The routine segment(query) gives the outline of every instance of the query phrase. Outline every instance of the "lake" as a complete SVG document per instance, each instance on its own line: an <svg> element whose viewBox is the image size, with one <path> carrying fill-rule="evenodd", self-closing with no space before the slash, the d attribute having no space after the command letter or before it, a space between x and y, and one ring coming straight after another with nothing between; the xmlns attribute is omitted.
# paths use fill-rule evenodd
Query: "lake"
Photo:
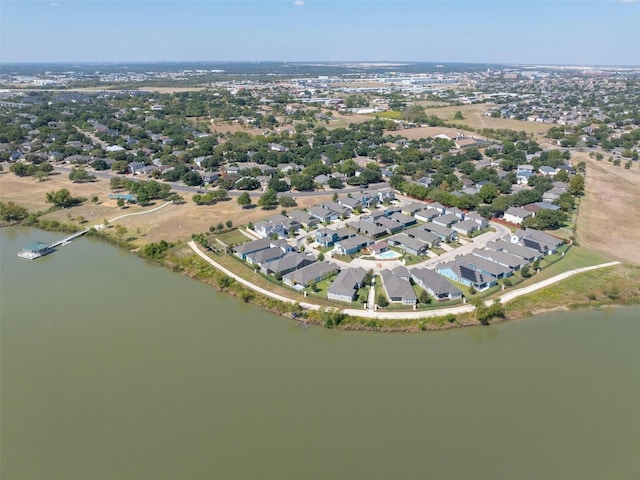
<svg viewBox="0 0 640 480"><path fill-rule="evenodd" d="M29 229L0 229L1 475L3 479L341 479L467 479L623 479L640 477L640 307L546 315L497 325L417 334L383 334L300 328L297 322L269 314L198 282L150 264L124 251L84 237L39 260L29 261L16 257L21 248L35 241L51 242L65 235Z"/></svg>

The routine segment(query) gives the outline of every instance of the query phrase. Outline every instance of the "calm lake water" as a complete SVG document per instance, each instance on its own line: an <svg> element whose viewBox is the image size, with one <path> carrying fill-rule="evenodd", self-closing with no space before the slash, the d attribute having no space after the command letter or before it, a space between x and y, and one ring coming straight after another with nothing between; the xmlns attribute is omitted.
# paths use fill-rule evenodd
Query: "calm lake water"
<svg viewBox="0 0 640 480"><path fill-rule="evenodd" d="M301 329L295 322L269 314L192 280L151 265L123 251L90 239L80 239L37 261L20 260L15 254L29 242L58 240L62 235L22 229L0 229L1 411L1 474L3 480L34 479L348 479L640 479L640 308L548 315L489 327L411 335L334 332L319 328Z"/></svg>

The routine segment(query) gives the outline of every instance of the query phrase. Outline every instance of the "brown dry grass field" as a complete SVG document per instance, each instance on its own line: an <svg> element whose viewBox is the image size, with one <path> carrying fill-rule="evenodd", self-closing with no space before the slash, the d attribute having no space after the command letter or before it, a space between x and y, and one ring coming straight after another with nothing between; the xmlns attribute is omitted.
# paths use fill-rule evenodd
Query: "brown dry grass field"
<svg viewBox="0 0 640 480"><path fill-rule="evenodd" d="M580 245L608 254L618 259L640 265L640 170L636 164L628 170L621 166L615 166L605 160L598 162L584 153L577 153L572 156L573 163L583 160L587 163L586 186L586 195L581 201L577 227L577 237Z"/></svg>
<svg viewBox="0 0 640 480"><path fill-rule="evenodd" d="M64 188L68 189L74 197L83 197L89 199L96 194L100 201L95 205L88 200L78 207L53 211L42 218L54 219L64 223L77 223L76 219L81 216L86 220L82 227L103 223L104 219L110 220L121 215L149 210L161 205L164 201L155 201L155 205L144 207L134 205L122 209L118 207L114 201L108 199L109 182L105 180L81 184L74 184L64 175L54 175L44 182L39 182L29 177L18 177L11 173L0 173L0 201L5 202L12 201L32 211L46 210L51 206L45 202L46 193ZM139 237L133 243L142 244L163 239L168 241L189 240L192 233L204 232L219 222L233 221L235 226L257 221L280 211L280 209L266 211L259 208L242 209L238 206L235 198L212 206L197 206L191 200L191 195L185 194L186 203L181 205L169 205L155 212L123 218L113 223L127 228L129 234ZM331 198L330 196L297 197L299 208L303 208ZM252 198L254 205L258 199Z"/></svg>
<svg viewBox="0 0 640 480"><path fill-rule="evenodd" d="M430 137L434 137L439 134L445 134L451 137L455 137L459 132L469 136L477 135L474 133L460 129L441 127L418 127L414 128L410 128L396 131L386 131L387 134L395 134L403 136L410 140Z"/></svg>
<svg viewBox="0 0 640 480"><path fill-rule="evenodd" d="M475 104L469 105L428 108L427 107L426 112L447 121L451 121L457 124L464 124L476 129L490 128L497 129L509 129L517 131L524 131L531 134L545 134L549 129L551 125L517 120L487 117L485 114L490 105L488 104ZM464 118L463 120L452 120L457 111L461 112Z"/></svg>
<svg viewBox="0 0 640 480"><path fill-rule="evenodd" d="M170 94L183 92L198 91L204 90L211 87L202 86L196 87L198 86L190 87L155 87L149 86L151 87L147 87L139 88L139 91L154 92L164 94Z"/></svg>
<svg viewBox="0 0 640 480"><path fill-rule="evenodd" d="M237 123L215 123L210 125L209 129L213 133L218 132L216 133L222 134L242 132L248 133L250 135L256 135L262 132L262 129L258 129L251 127L245 127Z"/></svg>

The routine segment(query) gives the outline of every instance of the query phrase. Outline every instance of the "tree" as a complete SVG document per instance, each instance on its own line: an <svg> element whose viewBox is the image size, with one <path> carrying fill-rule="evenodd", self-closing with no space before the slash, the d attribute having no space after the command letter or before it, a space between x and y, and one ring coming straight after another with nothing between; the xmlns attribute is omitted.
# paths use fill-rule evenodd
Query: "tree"
<svg viewBox="0 0 640 480"><path fill-rule="evenodd" d="M486 306L480 300L476 305L476 319L483 325L488 325L491 320L496 317L501 318L505 318L506 314L504 308L497 298L490 306Z"/></svg>
<svg viewBox="0 0 640 480"><path fill-rule="evenodd" d="M456 112L453 117L454 120L463 120L464 118L464 117L461 111L456 111Z"/></svg>
<svg viewBox="0 0 640 480"><path fill-rule="evenodd" d="M226 227L229 229L231 229L233 225L233 221L231 220L227 220L225 223Z"/></svg>
<svg viewBox="0 0 640 480"><path fill-rule="evenodd" d="M331 188L337 189L341 189L345 186L340 178L333 177L328 180L328 186Z"/></svg>
<svg viewBox="0 0 640 480"><path fill-rule="evenodd" d="M536 214L534 218L537 228L545 230L551 230L559 228L563 226L567 219L566 213L561 210L557 210L541 209Z"/></svg>
<svg viewBox="0 0 640 480"><path fill-rule="evenodd" d="M202 185L203 181L201 176L196 172L191 171L184 174L181 179L186 185L191 186L197 186Z"/></svg>
<svg viewBox="0 0 640 480"><path fill-rule="evenodd" d="M69 173L69 178L72 182L76 183L90 181L95 179L95 176L91 175L85 170L82 168L72 168L70 175Z"/></svg>
<svg viewBox="0 0 640 480"><path fill-rule="evenodd" d="M268 190L258 199L258 205L265 209L271 209L277 206L278 202L277 193L273 190Z"/></svg>
<svg viewBox="0 0 640 480"><path fill-rule="evenodd" d="M420 294L419 299L420 303L427 305L432 303L432 298L427 292L423 290Z"/></svg>
<svg viewBox="0 0 640 480"><path fill-rule="evenodd" d="M46 195L46 202L54 205L55 207L66 208L73 206L78 201L73 198L68 190L63 188L55 192L48 192Z"/></svg>
<svg viewBox="0 0 640 480"><path fill-rule="evenodd" d="M291 175L291 187L299 191L310 191L314 189L314 184L313 177L302 174L298 175Z"/></svg>
<svg viewBox="0 0 640 480"><path fill-rule="evenodd" d="M237 204L243 208L246 208L251 205L251 198L248 192L243 192L237 199Z"/></svg>
<svg viewBox="0 0 640 480"><path fill-rule="evenodd" d="M322 262L325 258L324 254L321 251L318 255L317 260L318 262Z"/></svg>
<svg viewBox="0 0 640 480"><path fill-rule="evenodd" d="M125 206L125 202L124 198L118 198L117 201L117 206L121 208L123 208Z"/></svg>
<svg viewBox="0 0 640 480"><path fill-rule="evenodd" d="M279 198L279 202L280 206L288 208L296 207L297 203L295 199L289 196L282 196L280 197Z"/></svg>
<svg viewBox="0 0 640 480"><path fill-rule="evenodd" d="M380 292L376 298L376 300L377 304L381 307L385 307L389 305L388 299L387 298L385 294L381 293Z"/></svg>
<svg viewBox="0 0 640 480"><path fill-rule="evenodd" d="M126 161L122 160L114 162L111 166L111 170L117 173L125 173L128 167Z"/></svg>
<svg viewBox="0 0 640 480"><path fill-rule="evenodd" d="M260 182L254 178L250 177L244 177L236 182L235 187L240 190L255 190L260 188Z"/></svg>
<svg viewBox="0 0 640 480"><path fill-rule="evenodd" d="M107 163L105 160L101 159L97 159L92 162L91 161L91 166L96 170L106 170L109 168Z"/></svg>
<svg viewBox="0 0 640 480"><path fill-rule="evenodd" d="M499 194L498 190L494 184L490 183L486 183L488 184L483 185L480 190L478 194L480 198L481 198L483 202L488 204L492 202Z"/></svg>
<svg viewBox="0 0 640 480"><path fill-rule="evenodd" d="M22 206L18 205L11 201L6 203L0 202L0 220L7 222L13 222L20 221L24 219L28 216L28 210Z"/></svg>
<svg viewBox="0 0 640 480"><path fill-rule="evenodd" d="M572 179L569 185L568 192L573 195L578 196L583 195L585 187L584 177L580 174L576 174Z"/></svg>

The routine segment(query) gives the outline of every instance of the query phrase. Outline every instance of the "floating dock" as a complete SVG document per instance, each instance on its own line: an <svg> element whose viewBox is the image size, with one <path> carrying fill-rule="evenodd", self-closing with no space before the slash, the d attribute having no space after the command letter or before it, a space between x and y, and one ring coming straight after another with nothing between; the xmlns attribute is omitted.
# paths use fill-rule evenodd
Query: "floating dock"
<svg viewBox="0 0 640 480"><path fill-rule="evenodd" d="M19 257L31 260L33 260L46 255L55 251L57 247L66 245L76 238L87 233L89 229L85 229L61 240L50 244L40 242L36 242L26 247L21 252L17 253Z"/></svg>
<svg viewBox="0 0 640 480"><path fill-rule="evenodd" d="M53 252L55 249L54 247L48 244L40 242L36 242L24 248L23 248L22 252L18 253L19 257L32 260L43 256Z"/></svg>

